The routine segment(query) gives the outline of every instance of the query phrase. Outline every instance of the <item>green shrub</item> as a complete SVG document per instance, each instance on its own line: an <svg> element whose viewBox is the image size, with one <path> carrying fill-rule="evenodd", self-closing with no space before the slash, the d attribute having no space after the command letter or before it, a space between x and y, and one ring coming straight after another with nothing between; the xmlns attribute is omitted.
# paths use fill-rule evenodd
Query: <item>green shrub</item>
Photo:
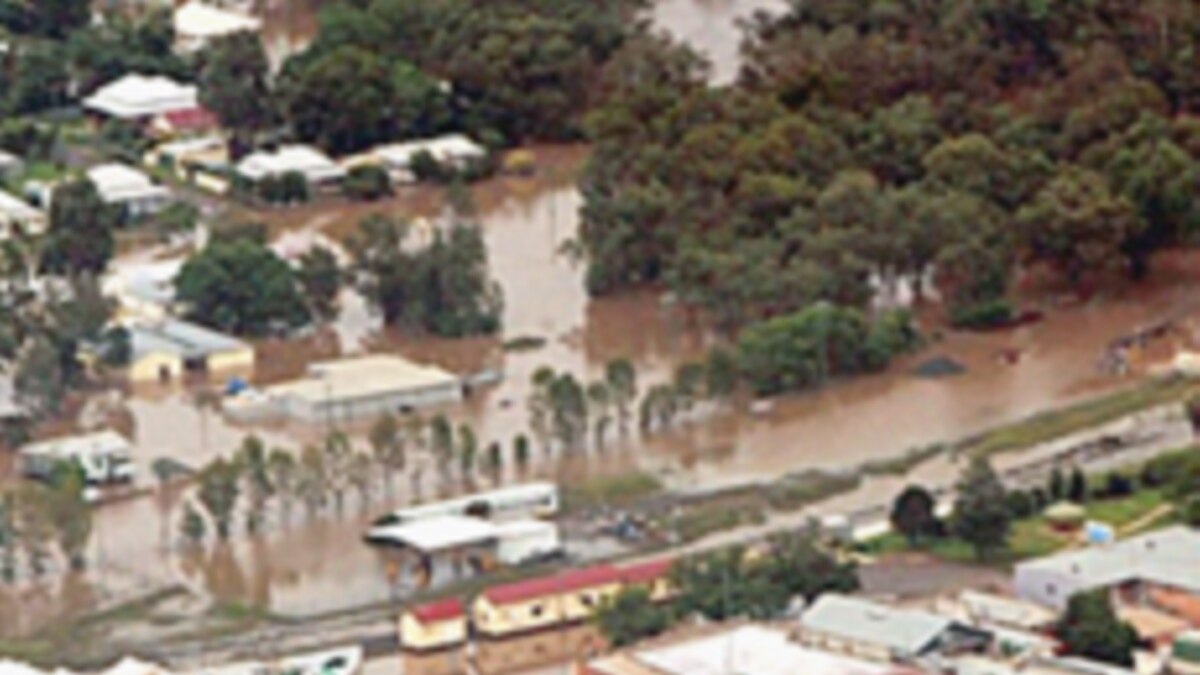
<svg viewBox="0 0 1200 675"><path fill-rule="evenodd" d="M983 329L1001 327L1012 321L1013 317L1013 310L1010 302L1002 297L988 301L956 308L951 313L950 320L953 325L960 328Z"/></svg>
<svg viewBox="0 0 1200 675"><path fill-rule="evenodd" d="M364 165L354 167L349 171L343 185L343 192L348 198L359 201L374 201L389 196L393 193L390 178L384 169L375 165Z"/></svg>

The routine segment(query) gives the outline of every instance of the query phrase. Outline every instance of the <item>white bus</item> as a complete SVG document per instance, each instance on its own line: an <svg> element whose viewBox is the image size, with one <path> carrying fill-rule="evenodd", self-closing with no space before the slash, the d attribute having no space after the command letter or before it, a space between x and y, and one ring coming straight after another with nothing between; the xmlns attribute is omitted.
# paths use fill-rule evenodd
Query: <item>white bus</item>
<svg viewBox="0 0 1200 675"><path fill-rule="evenodd" d="M559 512L559 494L556 484L545 482L537 482L493 490L397 510L377 520L375 525L402 524L432 518L450 516L474 516L495 521L534 518L554 518Z"/></svg>
<svg viewBox="0 0 1200 675"><path fill-rule="evenodd" d="M114 431L107 430L84 435L56 438L24 446L19 453L21 472L28 477L41 480L49 480L58 465L65 462L74 462L82 469L85 480L90 485L128 482L134 478L135 469L131 456L131 446L128 440Z"/></svg>

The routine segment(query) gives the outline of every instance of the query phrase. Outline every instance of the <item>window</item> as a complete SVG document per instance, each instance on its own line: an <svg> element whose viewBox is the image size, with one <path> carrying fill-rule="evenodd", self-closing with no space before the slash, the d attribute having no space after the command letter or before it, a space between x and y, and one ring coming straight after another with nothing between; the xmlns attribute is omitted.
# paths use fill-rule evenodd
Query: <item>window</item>
<svg viewBox="0 0 1200 675"><path fill-rule="evenodd" d="M1046 584L1046 592L1048 596L1053 597L1056 595L1057 591L1055 584Z"/></svg>
<svg viewBox="0 0 1200 675"><path fill-rule="evenodd" d="M534 617L540 617L543 613L543 609L541 605L534 605L530 610L530 614Z"/></svg>
<svg viewBox="0 0 1200 675"><path fill-rule="evenodd" d="M580 595L580 600L583 605L587 607L593 607L594 600L592 596L586 593Z"/></svg>

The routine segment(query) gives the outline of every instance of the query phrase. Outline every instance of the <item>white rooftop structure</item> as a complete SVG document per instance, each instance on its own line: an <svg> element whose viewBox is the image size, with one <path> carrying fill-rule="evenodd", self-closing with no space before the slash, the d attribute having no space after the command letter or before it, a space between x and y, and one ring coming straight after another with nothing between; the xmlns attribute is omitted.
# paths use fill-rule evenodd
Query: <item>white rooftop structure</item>
<svg viewBox="0 0 1200 675"><path fill-rule="evenodd" d="M441 516L433 518L392 525L382 525L374 527L367 532L367 539L372 542L399 545L415 549L425 553L431 553L470 546L486 545L495 541L499 535L499 530L495 525L479 518L464 516Z"/></svg>
<svg viewBox="0 0 1200 675"><path fill-rule="evenodd" d="M901 609L853 597L830 593L819 597L800 617L800 625L806 644L823 645L832 643L853 645L865 647L853 651L886 653L898 658L915 658L933 650L948 632L956 625L955 621L947 617L922 611Z"/></svg>
<svg viewBox="0 0 1200 675"><path fill-rule="evenodd" d="M136 205L140 211L142 205L161 204L170 198L170 192L166 187L154 183L145 173L124 164L112 163L92 167L86 171L87 177L95 186L102 200L109 204Z"/></svg>
<svg viewBox="0 0 1200 675"><path fill-rule="evenodd" d="M213 354L225 352L233 352L254 349L250 344L200 325L176 319L164 319L156 321L134 323L128 326L134 361L148 354L169 354L187 360L204 358Z"/></svg>
<svg viewBox="0 0 1200 675"><path fill-rule="evenodd" d="M671 675L886 675L903 671L894 666L869 662L828 652L811 649L790 641L784 631L757 625L747 625L726 632L658 647L650 647L599 659L588 664L590 671L615 675L634 672L652 672Z"/></svg>
<svg viewBox="0 0 1200 675"><path fill-rule="evenodd" d="M262 27L262 21L256 17L230 10L198 0L190 0L175 10L173 20L177 50L181 52L192 52L202 48L215 39L241 32L259 32Z"/></svg>
<svg viewBox="0 0 1200 675"><path fill-rule="evenodd" d="M185 85L163 76L146 76L134 73L125 76L100 88L82 102L85 109L118 119L133 120L148 118L171 111L196 108L199 104L197 86Z"/></svg>
<svg viewBox="0 0 1200 675"><path fill-rule="evenodd" d="M46 228L46 217L44 213L21 199L3 190L0 190L0 239L6 239L11 236L15 229L19 228L27 234L41 234Z"/></svg>
<svg viewBox="0 0 1200 675"><path fill-rule="evenodd" d="M307 377L266 388L265 393L283 416L306 422L327 422L333 419L358 419L422 407L459 402L463 395L462 383L457 376L440 368L414 363L398 356L374 355L310 364Z"/></svg>
<svg viewBox="0 0 1200 675"><path fill-rule="evenodd" d="M259 151L244 158L237 166L237 172L251 181L258 181L269 176L281 176L287 173L294 172L303 175L308 182L316 184L337 181L345 177L346 171L318 149L305 145L292 145L282 147L275 151Z"/></svg>
<svg viewBox="0 0 1200 675"><path fill-rule="evenodd" d="M1018 564L1015 569L1014 584L1018 595L1026 600L1057 608L1064 607L1072 594L1132 582L1143 582L1165 586L1200 595L1200 531L1182 526L1177 526L1138 536L1111 544L1068 552Z"/></svg>
<svg viewBox="0 0 1200 675"><path fill-rule="evenodd" d="M461 134L451 134L429 139L424 139L380 146L373 150L373 154L391 166L398 168L408 168L416 155L422 152L426 152L439 162L455 163L484 157L487 151L484 147Z"/></svg>
<svg viewBox="0 0 1200 675"><path fill-rule="evenodd" d="M36 477L48 477L60 462L73 461L79 464L89 482L101 482L133 478L133 466L130 461L132 446L124 436L112 430L105 430L81 435L60 437L26 445L20 449L19 454L24 474Z"/></svg>

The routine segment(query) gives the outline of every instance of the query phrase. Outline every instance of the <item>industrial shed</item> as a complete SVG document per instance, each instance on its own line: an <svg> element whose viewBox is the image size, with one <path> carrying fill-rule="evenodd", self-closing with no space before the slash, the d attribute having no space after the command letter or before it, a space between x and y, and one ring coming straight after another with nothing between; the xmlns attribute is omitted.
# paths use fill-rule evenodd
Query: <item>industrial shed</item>
<svg viewBox="0 0 1200 675"><path fill-rule="evenodd" d="M132 355L128 370L130 380L136 382L167 381L177 379L187 372L244 372L254 366L255 353L252 345L201 326L178 320L168 319L161 321L129 325Z"/></svg>
<svg viewBox="0 0 1200 675"><path fill-rule="evenodd" d="M309 423L321 423L336 420L348 421L425 407L462 401L463 390L460 378L440 368L417 364L396 356L377 355L311 364L306 378L268 388L265 393L277 413L291 420Z"/></svg>

